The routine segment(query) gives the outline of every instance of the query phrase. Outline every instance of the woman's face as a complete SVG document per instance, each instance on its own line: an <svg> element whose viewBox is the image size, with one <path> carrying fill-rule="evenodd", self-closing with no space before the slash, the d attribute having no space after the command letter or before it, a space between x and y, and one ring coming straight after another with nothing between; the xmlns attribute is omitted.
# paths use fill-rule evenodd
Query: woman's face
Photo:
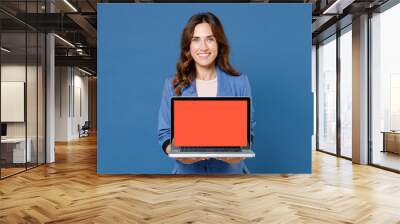
<svg viewBox="0 0 400 224"><path fill-rule="evenodd" d="M195 62L197 66L206 67L214 66L214 61L217 56L218 52L218 45L216 39L213 34L210 25L207 23L201 23L196 25L194 31L190 46L190 51L191 55Z"/></svg>

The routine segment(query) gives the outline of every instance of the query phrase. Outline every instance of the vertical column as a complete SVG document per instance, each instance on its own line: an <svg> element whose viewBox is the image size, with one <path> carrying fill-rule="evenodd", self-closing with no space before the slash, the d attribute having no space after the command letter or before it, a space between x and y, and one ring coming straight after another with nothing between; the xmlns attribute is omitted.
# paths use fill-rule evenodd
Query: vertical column
<svg viewBox="0 0 400 224"><path fill-rule="evenodd" d="M316 128L317 124L316 121L316 114L317 110L316 105L316 73L317 75L316 68L317 64L316 53L317 49L315 45L313 45L312 48L312 78L312 82L311 87L312 85L313 103L313 126L312 145L312 150L316 150Z"/></svg>
<svg viewBox="0 0 400 224"><path fill-rule="evenodd" d="M95 77L89 77L88 90L89 94L88 98L89 106L88 111L89 109L89 114L90 130L96 132L97 132L97 78Z"/></svg>
<svg viewBox="0 0 400 224"><path fill-rule="evenodd" d="M353 97L352 104L353 109L352 112L352 162L359 164L368 164L368 16L365 14L357 18L353 19L353 23L352 27L353 31L352 40L353 49L352 61L353 65L352 70L353 75L352 80L352 93Z"/></svg>
<svg viewBox="0 0 400 224"><path fill-rule="evenodd" d="M341 31L337 29L336 34L336 152L337 156L342 156L341 149L341 120L341 73L341 69L340 54L341 56L340 47L340 41Z"/></svg>
<svg viewBox="0 0 400 224"><path fill-rule="evenodd" d="M55 147L54 143L55 127L55 42L53 33L47 33L46 36L46 163L51 163L55 161ZM51 1L46 1L47 12L54 12L54 7Z"/></svg>

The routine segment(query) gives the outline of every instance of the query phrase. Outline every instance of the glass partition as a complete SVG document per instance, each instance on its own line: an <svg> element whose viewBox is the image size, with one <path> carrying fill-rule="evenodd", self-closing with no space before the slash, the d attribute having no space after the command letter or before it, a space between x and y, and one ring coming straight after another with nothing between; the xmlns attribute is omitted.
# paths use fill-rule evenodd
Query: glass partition
<svg viewBox="0 0 400 224"><path fill-rule="evenodd" d="M39 165L45 163L46 156L45 153L45 99L45 95L46 91L45 90L46 86L45 81L46 81L45 76L45 69L46 61L45 63L46 58L45 45L46 43L45 34L41 33L38 33L38 63L37 67L38 71L37 80L37 103L38 101L37 110L37 126L38 130L37 137L37 142L38 152L37 161Z"/></svg>
<svg viewBox="0 0 400 224"><path fill-rule="evenodd" d="M45 163L45 57L46 59L45 46L46 42L44 33L16 18L27 14L25 13L43 13L45 8L43 8L45 1L0 1L0 7L14 13L6 14L0 10L0 45L1 49L0 64L0 79L1 83L0 88L1 92L0 105L1 132L0 157L0 177L1 179L36 166Z"/></svg>
<svg viewBox="0 0 400 224"><path fill-rule="evenodd" d="M38 104L37 99L38 87L37 89L38 69L37 65L38 61L38 50L37 46L38 38L37 32L28 32L27 35L27 83L27 97L26 101L27 107L26 106L27 114L27 141L28 149L30 148L31 153L30 154L31 157L29 162L27 164L28 168L33 167L37 165L38 156L37 149L38 151L37 142L37 134L38 130L37 121L37 106Z"/></svg>
<svg viewBox="0 0 400 224"><path fill-rule="evenodd" d="M26 170L26 162L31 162L31 152L29 146L27 151L26 136L26 106L25 102L26 96L26 76L27 72L26 59L27 54L26 49L26 32L4 33L1 34L1 44L2 50L1 55L1 104L0 108L1 112L2 136L1 143L1 175L4 177Z"/></svg>
<svg viewBox="0 0 400 224"><path fill-rule="evenodd" d="M334 35L319 45L317 54L318 54L318 91L318 149L327 152L336 154L336 83L336 36Z"/></svg>
<svg viewBox="0 0 400 224"><path fill-rule="evenodd" d="M340 41L340 106L340 123L341 121L340 130L340 141L341 145L340 150L340 155L348 158L352 158L352 33L351 26L349 26L341 32Z"/></svg>
<svg viewBox="0 0 400 224"><path fill-rule="evenodd" d="M37 166L38 149L37 144L37 85L38 65L38 34L35 29L30 29L27 26L27 92L27 143L31 149L31 161L27 165L28 169ZM32 16L34 13L38 13L39 6L37 1L27 1L27 6L25 12L30 13ZM30 21L37 25L38 17L31 17Z"/></svg>
<svg viewBox="0 0 400 224"><path fill-rule="evenodd" d="M400 171L400 65L399 61L400 55L400 33L398 28L398 24L400 20L400 3L393 7L379 14L372 15L371 23L372 57L371 88L371 119L372 123L371 127L372 147L371 162L376 165Z"/></svg>

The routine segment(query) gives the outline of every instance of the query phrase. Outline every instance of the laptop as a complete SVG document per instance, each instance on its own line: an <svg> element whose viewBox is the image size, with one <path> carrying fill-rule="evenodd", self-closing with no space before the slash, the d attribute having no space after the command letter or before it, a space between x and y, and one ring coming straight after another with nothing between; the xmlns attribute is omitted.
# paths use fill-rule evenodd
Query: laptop
<svg viewBox="0 0 400 224"><path fill-rule="evenodd" d="M255 157L255 153L251 150L250 131L250 97L173 97L171 100L171 151L168 157L177 158L205 157L209 158L230 157Z"/></svg>

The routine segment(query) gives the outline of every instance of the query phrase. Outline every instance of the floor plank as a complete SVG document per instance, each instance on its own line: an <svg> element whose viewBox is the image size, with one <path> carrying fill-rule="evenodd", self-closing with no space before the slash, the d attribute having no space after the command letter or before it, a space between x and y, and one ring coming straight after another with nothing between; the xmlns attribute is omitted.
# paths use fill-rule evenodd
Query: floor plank
<svg viewBox="0 0 400 224"><path fill-rule="evenodd" d="M400 223L400 175L369 166L354 165L349 161L318 152L313 152L313 173L309 175L260 175L238 176L215 176L209 177L199 176L147 175L96 175L96 140L94 136L67 143L57 143L56 148L56 163L42 166L0 181L0 223Z"/></svg>

